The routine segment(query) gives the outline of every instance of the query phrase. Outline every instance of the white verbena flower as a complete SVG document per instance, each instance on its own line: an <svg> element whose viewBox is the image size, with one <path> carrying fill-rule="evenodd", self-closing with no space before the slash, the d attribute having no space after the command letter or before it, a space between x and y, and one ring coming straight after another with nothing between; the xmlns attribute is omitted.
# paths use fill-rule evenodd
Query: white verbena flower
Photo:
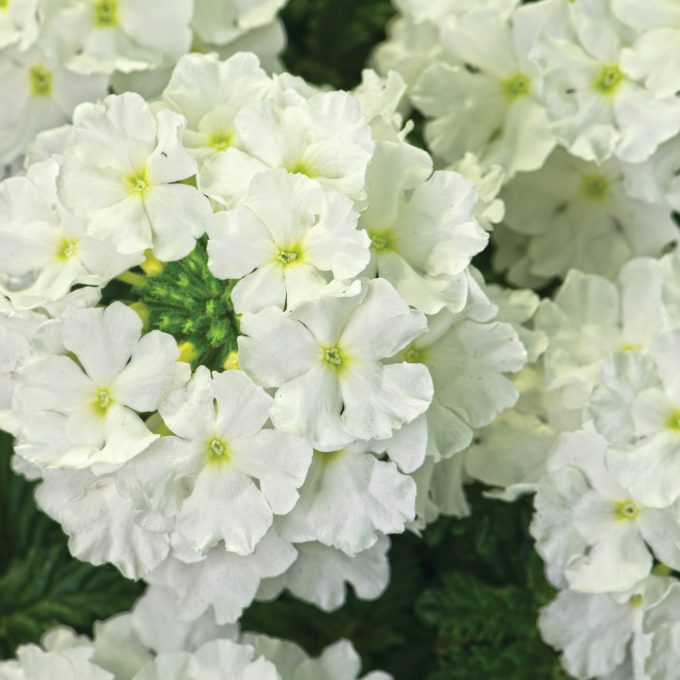
<svg viewBox="0 0 680 680"><path fill-rule="evenodd" d="M159 436L150 432L137 413L153 412L172 388L187 381L190 368L188 364L178 363L179 350L173 337L155 330L141 337L142 323L136 312L118 301L106 308L76 310L64 320L61 332L64 354L45 354L21 368L14 406L23 425L17 451L26 460L46 467L91 468L95 466L118 466L138 454Z"/></svg>
<svg viewBox="0 0 680 680"><path fill-rule="evenodd" d="M113 244L120 253L128 254L151 248L158 259L165 261L180 259L193 249L196 239L203 234L212 211L208 200L197 189L179 182L196 174L196 163L181 145L181 134L186 121L182 116L164 109L154 115L147 104L139 95L129 93L119 96L111 95L100 104L82 105L76 112L72 137L64 152L63 164L58 180L59 195L67 208L74 214L89 219L88 234Z"/></svg>
<svg viewBox="0 0 680 680"><path fill-rule="evenodd" d="M240 328L245 335L239 338L239 364L262 387L277 387L271 412L272 420L277 428L304 436L318 449L329 451L345 445L356 439L387 439L394 430L413 420L427 409L432 397L432 381L425 366L405 363L385 364L384 360L393 356L426 329L425 315L413 311L386 281L376 279L366 282L355 281L343 294L328 294L316 301L304 303L287 313L270 307L255 315L243 315Z"/></svg>
<svg viewBox="0 0 680 680"><path fill-rule="evenodd" d="M325 192L318 183L300 174L291 175L284 170L259 174L252 179L246 197L235 210L216 213L208 229L209 270L218 278L239 279L231 294L235 310L240 313L257 312L268 306L291 309L304 301L319 297L333 280L350 280L361 272L369 261L369 239L366 233L356 229L358 216L354 211L352 201L341 194Z"/></svg>
<svg viewBox="0 0 680 680"><path fill-rule="evenodd" d="M272 398L240 371L228 371L211 375L207 368L200 366L187 386L170 394L159 408L164 421L175 437L163 437L134 459L121 474L125 489L139 508L176 518L175 531L198 552L205 552L219 543L223 549L241 555L250 554L271 526L274 514L287 514L298 501L298 489L304 481L312 456L311 448L305 441L291 434L263 428L269 417Z"/></svg>

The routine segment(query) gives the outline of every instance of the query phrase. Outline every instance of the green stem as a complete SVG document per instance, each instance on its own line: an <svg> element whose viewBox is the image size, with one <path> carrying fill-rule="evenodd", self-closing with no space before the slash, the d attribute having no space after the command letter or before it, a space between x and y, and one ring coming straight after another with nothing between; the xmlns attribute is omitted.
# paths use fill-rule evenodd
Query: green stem
<svg viewBox="0 0 680 680"><path fill-rule="evenodd" d="M125 271L116 277L116 279L122 282L130 285L137 288L142 288L147 286L147 281L146 277L140 274L134 273L130 271Z"/></svg>

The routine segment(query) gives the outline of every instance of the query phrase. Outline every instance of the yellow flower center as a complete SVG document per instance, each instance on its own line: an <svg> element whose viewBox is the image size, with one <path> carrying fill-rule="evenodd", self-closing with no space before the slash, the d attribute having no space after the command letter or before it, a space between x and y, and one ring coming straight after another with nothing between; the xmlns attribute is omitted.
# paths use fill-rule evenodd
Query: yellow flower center
<svg viewBox="0 0 680 680"><path fill-rule="evenodd" d="M105 416L113 401L110 391L106 388L100 388L97 392L94 400L92 404L94 411L100 416Z"/></svg>
<svg viewBox="0 0 680 680"><path fill-rule="evenodd" d="M117 25L118 21L118 0L95 0L94 7L94 22L97 27L112 27Z"/></svg>
<svg viewBox="0 0 680 680"><path fill-rule="evenodd" d="M633 594L629 600L629 604L634 608L638 609L642 607L644 603L644 597L640 594Z"/></svg>
<svg viewBox="0 0 680 680"><path fill-rule="evenodd" d="M207 442L207 447L206 445L208 462L217 465L224 464L230 460L229 448L226 442L222 439L215 436Z"/></svg>
<svg viewBox="0 0 680 680"><path fill-rule="evenodd" d="M519 72L507 78L502 81L502 91L504 95L508 100L513 101L529 95L531 91L531 78L523 73Z"/></svg>
<svg viewBox="0 0 680 680"><path fill-rule="evenodd" d="M335 346L322 348L322 360L326 365L336 371L340 371L346 367L347 359L339 347Z"/></svg>
<svg viewBox="0 0 680 680"><path fill-rule="evenodd" d="M595 91L606 96L612 96L616 91L625 78L623 73L618 65L604 65L597 75L593 83L593 87Z"/></svg>
<svg viewBox="0 0 680 680"><path fill-rule="evenodd" d="M680 409L674 409L669 416L667 420L666 427L670 430L675 432L680 433Z"/></svg>
<svg viewBox="0 0 680 680"><path fill-rule="evenodd" d="M420 348L414 345L410 345L402 352L402 356L403 360L409 363L425 363L427 358L428 353L426 348Z"/></svg>
<svg viewBox="0 0 680 680"><path fill-rule="evenodd" d="M296 263L300 263L303 256L303 252L301 247L299 244L291 247L279 249L275 259L284 267Z"/></svg>
<svg viewBox="0 0 680 680"><path fill-rule="evenodd" d="M643 348L641 344L629 342L626 342L621 345L619 349L620 352L630 352L634 351L638 352L642 350Z"/></svg>
<svg viewBox="0 0 680 680"><path fill-rule="evenodd" d="M381 230L369 230L368 233L371 240L371 249L378 254L389 251L395 251L395 244L396 240L393 231L390 229L383 229Z"/></svg>
<svg viewBox="0 0 680 680"><path fill-rule="evenodd" d="M78 251L78 240L70 240L64 237L58 245L56 256L58 260L65 261L75 256Z"/></svg>
<svg viewBox="0 0 680 680"><path fill-rule="evenodd" d="M234 137L233 133L227 133L219 132L212 134L209 138L209 146L219 152L225 151L232 146Z"/></svg>
<svg viewBox="0 0 680 680"><path fill-rule="evenodd" d="M640 509L632 499L625 499L627 500L616 501L614 508L615 514L617 519L631 521L636 519L640 513Z"/></svg>
<svg viewBox="0 0 680 680"><path fill-rule="evenodd" d="M8 9L9 5L9 0L0 0L0 10Z"/></svg>
<svg viewBox="0 0 680 680"><path fill-rule="evenodd" d="M609 182L602 174L597 172L584 176L582 179L581 193L586 198L593 201L600 202L605 201L608 195L609 187Z"/></svg>
<svg viewBox="0 0 680 680"><path fill-rule="evenodd" d="M324 465L328 465L336 461L341 457L345 450L340 450L325 452L314 450L315 458Z"/></svg>
<svg viewBox="0 0 680 680"><path fill-rule="evenodd" d="M144 194L149 185L148 175L146 169L144 169L126 177L126 181L132 192Z"/></svg>
<svg viewBox="0 0 680 680"><path fill-rule="evenodd" d="M52 86L53 76L52 72L42 65L38 64L32 67L29 71L30 86L32 95L38 97L47 97L51 95L52 91Z"/></svg>
<svg viewBox="0 0 680 680"><path fill-rule="evenodd" d="M285 168L292 174L301 174L313 179L316 176L313 170L305 163L301 159L295 162L290 164Z"/></svg>

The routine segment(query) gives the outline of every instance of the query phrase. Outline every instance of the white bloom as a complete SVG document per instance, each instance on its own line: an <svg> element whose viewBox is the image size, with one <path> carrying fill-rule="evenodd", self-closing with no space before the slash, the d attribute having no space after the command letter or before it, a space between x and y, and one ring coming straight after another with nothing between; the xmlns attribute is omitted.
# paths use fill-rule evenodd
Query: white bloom
<svg viewBox="0 0 680 680"><path fill-rule="evenodd" d="M0 50L18 42L19 49L24 50L34 42L38 34L38 0L13 0L3 3L0 7Z"/></svg>
<svg viewBox="0 0 680 680"><path fill-rule="evenodd" d="M313 604L325 611L335 611L343 605L347 596L347 584L351 585L357 597L364 600L375 600L383 593L389 582L390 567L387 554L390 544L388 537L381 536L372 547L353 556L348 555L340 550L315 542L298 543L295 547L298 552L298 556L290 567L278 577L263 579L257 594L257 600L272 600L280 595L283 590L287 589L299 599Z"/></svg>
<svg viewBox="0 0 680 680"><path fill-rule="evenodd" d="M136 673L153 659L153 655L146 645L139 639L133 626L133 616L127 612L113 617L103 622L99 621L94 623L93 638L94 653L92 659L96 665L112 673L116 680L131 680Z"/></svg>
<svg viewBox="0 0 680 680"><path fill-rule="evenodd" d="M643 505L630 491L618 485L603 465L607 441L595 433L584 430L574 433L562 434L548 458L547 474L539 484L536 500L536 513L530 529L537 542L537 550L547 562L551 579L561 583L563 574L572 589L583 592L619 592L631 588L635 583L649 574L652 566L652 554L665 563L676 568L680 565L680 544L676 510L672 508L660 510Z"/></svg>
<svg viewBox="0 0 680 680"><path fill-rule="evenodd" d="M62 125L70 120L76 106L83 102L96 100L106 95L108 80L105 76L87 76L74 73L66 69L57 59L50 56L37 44L25 51L20 51L15 45L6 49L0 62L0 88L3 92L3 105L0 109L0 165L9 162L24 153L36 134L40 131Z"/></svg>
<svg viewBox="0 0 680 680"><path fill-rule="evenodd" d="M214 640L204 644L192 654L185 652L159 654L153 661L134 676L134 680L222 680L226 678L230 680L281 680L274 665L262 658L255 658L255 651L252 647L227 640Z"/></svg>
<svg viewBox="0 0 680 680"><path fill-rule="evenodd" d="M622 677L637 678L649 650L650 639L642 631L643 617L668 589L670 579L655 576L651 576L638 583L629 591L619 594L587 594L564 590L548 605L542 609L538 623L543 639L562 653L562 661L566 669L577 678L600 677L618 670Z"/></svg>
<svg viewBox="0 0 680 680"><path fill-rule="evenodd" d="M370 235L373 260L369 271L390 282L409 304L429 314L435 314L445 307L455 312L460 311L466 302L468 281L464 272L473 256L483 250L489 237L472 215L477 198L473 185L456 173L441 171L432 173L432 161L426 153L409 145L383 142L378 144L367 174L368 205L362 213L360 224Z"/></svg>
<svg viewBox="0 0 680 680"><path fill-rule="evenodd" d="M36 645L31 644L20 646L17 651L17 661L0 661L0 680L54 680L58 678L62 680L114 680L114 676L93 664L90 658L92 654L91 646L77 646L61 651L45 652Z"/></svg>
<svg viewBox="0 0 680 680"><path fill-rule="evenodd" d="M299 174L293 175L284 170L259 174L253 178L244 201L234 210L216 213L208 229L209 270L218 278L239 280L231 294L236 312L257 312L270 305L290 309L305 301L319 297L327 288L330 279L347 280L359 274L369 261L369 239L366 233L356 229L358 216L354 211L351 200L340 194L325 192L318 183Z"/></svg>
<svg viewBox="0 0 680 680"><path fill-rule="evenodd" d="M443 311L429 319L429 330L407 346L397 357L413 364L424 364L430 371L434 385L434 399L426 415L428 430L428 454L440 458L447 458L467 447L472 440L473 429L488 425L500 412L514 404L519 396L517 390L504 373L518 371L526 364L527 354L512 325L498 322L482 323Z"/></svg>
<svg viewBox="0 0 680 680"><path fill-rule="evenodd" d="M191 42L190 22L192 13L192 0L146 0L142 2L135 0L68 0L53 8L47 15L52 28L57 35L55 40L63 42L71 48L71 55L66 64L69 69L81 73L111 73L118 71L127 72L152 68L176 62L178 58L189 50Z"/></svg>
<svg viewBox="0 0 680 680"><path fill-rule="evenodd" d="M645 663L644 670L652 680L672 680L677 671L680 658L680 650L678 646L678 635L680 631L680 621L678 615L680 604L680 584L676 581L668 590L664 597L653 606L645 611L643 621L643 631L652 637L650 650Z"/></svg>
<svg viewBox="0 0 680 680"><path fill-rule="evenodd" d="M209 610L213 610L216 621L219 625L236 622L240 617L244 608L251 605L262 579L278 576L287 570L296 558L297 552L288 542L281 539L272 528L259 542L251 554L243 556L228 552L221 546L211 549L206 555L196 554L180 544L172 546L176 556L171 556L154 571L146 576L146 580L154 587L159 586L173 590L175 598L175 608L178 620L188 622L196 620Z"/></svg>
<svg viewBox="0 0 680 680"><path fill-rule="evenodd" d="M118 466L144 450L158 436L151 433L137 414L155 410L170 390L188 379L189 365L177 362L179 351L173 337L154 330L141 338L142 322L133 310L117 301L106 308L76 310L64 320L61 338L65 351L71 352L78 362L66 355L47 354L24 366L20 372L20 385L17 389L15 410L23 425L17 452L25 459L47 467L89 468L95 466Z"/></svg>
<svg viewBox="0 0 680 680"><path fill-rule="evenodd" d="M541 99L541 74L529 57L530 51L541 25L542 14L531 5L515 10L511 17L504 17L493 7L478 7L458 16L449 15L442 24L441 38L444 51L450 60L437 60L424 71L416 82L411 95L414 105L431 120L426 124L425 135L434 154L450 162L458 161L468 150L478 155L484 169L496 164L503 167L509 178L519 171L535 170L540 167L555 143Z"/></svg>
<svg viewBox="0 0 680 680"><path fill-rule="evenodd" d="M634 349L644 351L658 334L668 327L677 327L680 316L665 304L660 262L639 257L630 262L622 269L617 285L603 278L572 270L553 300L543 300L535 318L535 326L549 337L549 345L544 358L546 385L560 414L558 429L577 429L584 422L583 409L595 384L599 382L602 365L612 352Z"/></svg>
<svg viewBox="0 0 680 680"><path fill-rule="evenodd" d="M361 669L361 659L348 641L340 641L331 646L326 648L318 659L307 659L300 664L290 680L358 680ZM362 680L392 680L391 676L381 671L376 671L363 676Z"/></svg>
<svg viewBox="0 0 680 680"><path fill-rule="evenodd" d="M498 196L505 181L505 173L500 165L494 165L487 169L483 168L478 157L468 151L462 159L451 165L449 169L458 173L473 184L477 194L477 201L473 214L483 228L490 231L492 227L503 219L505 212L504 201Z"/></svg>
<svg viewBox="0 0 680 680"><path fill-rule="evenodd" d="M371 126L375 139L380 141L403 142L406 136L412 129L414 124L410 121L405 124L399 108L407 88L406 84L401 76L395 71L388 71L386 78L381 78L375 71L366 68L362 72L362 83L354 89L353 94L361 106L365 117Z"/></svg>
<svg viewBox="0 0 680 680"><path fill-rule="evenodd" d="M677 377L678 372L677 363L680 350L680 329L660 334L647 349L646 356L633 352L613 356L603 369L603 386L595 390L591 407L596 426L614 444L607 453L607 465L613 476L642 502L652 507L665 508L680 498L680 470L677 459L680 452L680 392Z"/></svg>
<svg viewBox="0 0 680 680"><path fill-rule="evenodd" d="M196 33L202 41L216 45L224 45L233 42L245 33L269 24L274 20L278 11L286 4L287 0L227 0L217 3L212 0L194 0L194 10L192 25Z"/></svg>
<svg viewBox="0 0 680 680"><path fill-rule="evenodd" d="M657 97L674 97L680 89L680 5L672 0L652 0L642 5L634 0L612 0L612 13L622 22L630 27L637 33L632 46L623 50L621 56L622 66L633 78L644 81L647 88Z"/></svg>
<svg viewBox="0 0 680 680"><path fill-rule="evenodd" d="M356 443L340 450L328 453L316 452L307 478L300 490L300 499L294 508L278 524L282 536L294 543L316 540L326 545L337 548L351 556L368 549L377 542L382 534L400 533L404 531L406 523L414 519L416 490L413 480L399 472L395 463L380 460L370 452L370 445Z"/></svg>
<svg viewBox="0 0 680 680"><path fill-rule="evenodd" d="M29 167L26 176L10 178L0 184L0 273L11 277L5 284L0 278L0 286L18 308L32 308L63 298L75 284L104 285L117 275L145 259L142 253L122 256L110 245L86 235L87 222L68 213L57 197L56 182L59 166L57 160L47 160Z"/></svg>
<svg viewBox="0 0 680 680"><path fill-rule="evenodd" d="M0 296L0 345L3 349L0 359L0 429L10 432L14 432L20 428L20 421L12 414L12 403L16 382L16 371L23 361L30 357L32 350L31 341L37 329L46 319L43 315L34 313L18 313L4 297Z"/></svg>
<svg viewBox="0 0 680 680"><path fill-rule="evenodd" d="M549 279L555 276L564 277L571 268L612 278L617 275L623 264L634 256L658 256L667 245L678 239L679 233L668 208L662 204L647 203L631 197L624 179L625 168L615 160L608 161L601 167L574 157L560 149L553 153L542 168L536 172L518 174L501 192L506 208L504 224L514 231L528 237L527 268L529 274L539 279ZM521 285L529 282L511 274L510 280Z"/></svg>
<svg viewBox="0 0 680 680"><path fill-rule="evenodd" d="M171 589L152 585L136 603L129 618L136 637L147 647L157 654L178 651L194 651L205 642L219 638L235 639L238 633L238 626L233 624L217 625L212 610L207 610L198 618L189 622L178 619L175 604L175 595ZM95 647L99 646L99 634L95 640Z"/></svg>
<svg viewBox="0 0 680 680"><path fill-rule="evenodd" d="M36 493L36 499L42 510L60 524L69 538L69 550L74 557L95 565L110 563L117 567L125 577L133 579L141 578L158 566L169 553L169 540L167 534L148 531L139 525L137 512L128 501L117 492L115 476L111 475L94 476L89 470L44 470L43 479Z"/></svg>
<svg viewBox="0 0 680 680"><path fill-rule="evenodd" d="M229 207L247 188L250 178L263 170L284 168L292 173L302 174L316 180L326 189L344 194L354 199L362 199L365 195L364 184L367 165L373 153L374 145L370 128L364 117L359 104L348 92L333 92L314 94L307 99L291 89L283 91L280 97L244 107L235 118L235 133L240 148L231 148L207 161L201 169L199 185L205 193Z"/></svg>
<svg viewBox="0 0 680 680"><path fill-rule="evenodd" d="M183 136L184 146L199 162L238 144L235 127L235 117L244 106L263 99L273 85L262 69L256 56L252 54L240 53L221 63L215 55L188 54L182 57L173 71L169 82L163 93L163 105L183 115L187 121ZM211 5L220 6L210 0Z"/></svg>
<svg viewBox="0 0 680 680"><path fill-rule="evenodd" d="M188 386L169 395L159 409L164 422L176 436L162 438L133 460L121 476L124 486L140 509L147 509L176 519L175 531L197 551L204 552L223 541L222 549L242 555L250 554L271 526L274 514L286 514L298 501L298 489L304 481L312 456L311 447L304 441L290 434L264 428L273 399L239 370L211 374L205 367L199 367Z"/></svg>
<svg viewBox="0 0 680 680"><path fill-rule="evenodd" d="M376 279L366 282L356 282L343 294L328 294L316 301L302 304L287 314L271 307L255 315L243 315L240 328L245 335L239 338L239 361L242 368L259 384L265 387L277 387L271 418L277 428L307 437L320 450L334 450L356 439L388 438L394 430L413 420L427 409L432 396L432 381L425 367L401 363L385 365L384 361L395 354L425 330L425 316L410 309L388 282Z"/></svg>
<svg viewBox="0 0 680 680"><path fill-rule="evenodd" d="M583 0L578 3L564 6L564 12L557 13L535 51L535 55L544 71L544 100L557 137L572 153L585 159L602 162L613 155L627 162L640 162L649 157L661 143L671 138L680 130L680 102L672 91L671 96L655 95L644 82L644 58L636 59L626 48L631 47L635 36L630 29L619 22L613 14L611 4L593 0Z"/></svg>
<svg viewBox="0 0 680 680"><path fill-rule="evenodd" d="M70 212L89 219L88 234L113 244L120 253L134 253L152 247L155 256L164 261L180 259L194 248L195 239L203 234L212 211L208 200L193 187L178 182L196 174L196 163L181 145L180 138L185 122L184 118L169 110L161 110L154 116L145 101L137 95L130 93L124 95L107 97L102 104L82 105L76 113L72 140L64 152L63 166L58 179L59 195Z"/></svg>

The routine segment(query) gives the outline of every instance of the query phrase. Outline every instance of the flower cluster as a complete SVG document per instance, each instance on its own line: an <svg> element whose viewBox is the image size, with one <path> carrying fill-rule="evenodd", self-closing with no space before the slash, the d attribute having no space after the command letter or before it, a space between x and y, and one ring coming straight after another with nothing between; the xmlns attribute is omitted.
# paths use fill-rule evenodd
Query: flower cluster
<svg viewBox="0 0 680 680"><path fill-rule="evenodd" d="M267 76L253 54L239 53L223 62L215 55L182 56L159 100L149 103L137 93L115 95L77 107L72 126L37 138L24 175L4 180L0 287L7 310L1 317L11 348L1 413L16 438L14 467L40 482L36 501L64 527L72 554L94 564L113 563L129 578L145 578L152 592L170 591L181 621L194 621L209 613L221 625L236 622L253 599L273 599L284 589L329 611L344 603L348 583L361 598L376 598L387 586L389 535L423 527L441 514L460 512L463 451L472 443L474 429L488 425L519 396L508 375L524 367L532 343L514 319L523 317L523 299L498 301L469 261L487 245L488 235L475 216L493 213L493 202L458 172L434 170L429 154L407 143L398 104L405 86L396 73L384 81L368 70L356 93L318 91L291 75Z"/></svg>
<svg viewBox="0 0 680 680"><path fill-rule="evenodd" d="M435 157L444 164L458 164L465 154L477 154L482 172L502 172L505 184L500 195L505 203L505 217L494 233L494 264L514 285L539 288L555 277L563 278L571 268L613 279L628 260L636 256L658 256L679 237L670 213L678 205L677 158L680 109L673 66L680 58L677 24L680 11L673 2L654 0L643 7L632 0L549 0L523 5L518 0L444 1L394 0L402 14L391 26L389 40L378 47L373 58L382 73L395 68L409 84L408 100L425 118L424 136Z"/></svg>
<svg viewBox="0 0 680 680"><path fill-rule="evenodd" d="M206 616L189 626L175 619L172 602L165 593L159 596L144 596L132 611L95 624L93 639L78 635L71 629L64 627L53 628L45 634L40 644L22 645L17 651L16 659L0 662L0 679L5 680L178 680L307 680L358 680L361 673L361 662L350 642L342 640L326 648L318 658L311 658L295 643L255 634L243 633L235 626L221 626ZM391 680L391 676L378 670L361 676L361 680Z"/></svg>
<svg viewBox="0 0 680 680"><path fill-rule="evenodd" d="M38 132L70 122L75 107L82 102L95 101L105 96L111 87L117 92L135 90L155 96L162 90L177 60L189 51L217 52L225 57L245 49L256 51L273 68L286 40L283 27L275 17L287 0L222 0L91 0L6 0L0 4L0 86L5 94L0 112L0 167L10 163L23 154Z"/></svg>

